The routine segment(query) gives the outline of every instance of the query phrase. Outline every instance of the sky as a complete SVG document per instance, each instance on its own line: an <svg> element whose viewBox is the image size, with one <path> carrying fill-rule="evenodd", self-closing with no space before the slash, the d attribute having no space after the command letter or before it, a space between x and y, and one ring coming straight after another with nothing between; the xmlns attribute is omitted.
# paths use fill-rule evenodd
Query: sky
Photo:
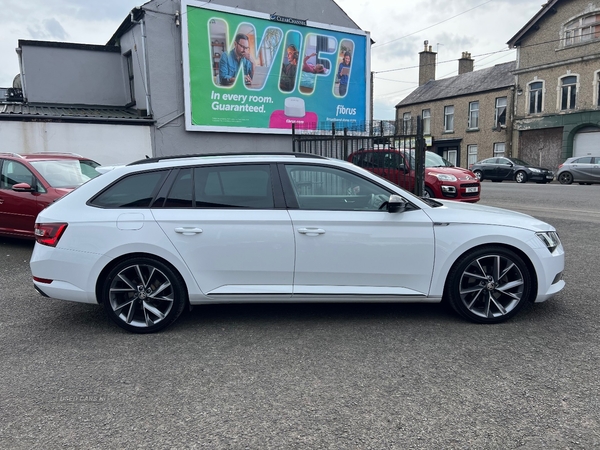
<svg viewBox="0 0 600 450"><path fill-rule="evenodd" d="M338 4L361 29L369 32L374 43L371 50L371 69L374 73L374 120L394 120L395 105L418 87L418 53L423 50L425 39L437 54L436 80L457 75L458 61L464 51L471 53L476 70L515 60L516 52L505 44L541 9L544 0L413 0L335 0ZM146 0L0 0L0 87L11 87L14 77L19 73L18 58L15 51L19 39L56 41L90 44L105 44L134 7L144 4Z"/></svg>

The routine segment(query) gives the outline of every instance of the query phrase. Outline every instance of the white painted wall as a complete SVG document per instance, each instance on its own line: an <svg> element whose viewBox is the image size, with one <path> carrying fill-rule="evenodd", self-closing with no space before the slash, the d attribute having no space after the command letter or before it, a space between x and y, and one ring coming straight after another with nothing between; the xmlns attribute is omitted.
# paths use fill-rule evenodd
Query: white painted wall
<svg viewBox="0 0 600 450"><path fill-rule="evenodd" d="M0 152L28 153L47 152L66 152L75 153L92 159L103 165L119 165L145 158L145 155L152 156L150 126L133 126L123 125L68 123L0 121Z"/></svg>

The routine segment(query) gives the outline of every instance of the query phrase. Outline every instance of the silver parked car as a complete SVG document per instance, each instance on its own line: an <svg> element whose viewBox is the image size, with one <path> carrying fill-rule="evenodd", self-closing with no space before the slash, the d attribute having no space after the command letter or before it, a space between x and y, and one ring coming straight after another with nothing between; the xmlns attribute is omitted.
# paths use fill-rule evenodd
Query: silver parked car
<svg viewBox="0 0 600 450"><path fill-rule="evenodd" d="M600 183L600 157L589 156L569 157L564 163L560 165L557 174L557 178L561 184L570 184L573 182L577 182L580 184L585 184Z"/></svg>

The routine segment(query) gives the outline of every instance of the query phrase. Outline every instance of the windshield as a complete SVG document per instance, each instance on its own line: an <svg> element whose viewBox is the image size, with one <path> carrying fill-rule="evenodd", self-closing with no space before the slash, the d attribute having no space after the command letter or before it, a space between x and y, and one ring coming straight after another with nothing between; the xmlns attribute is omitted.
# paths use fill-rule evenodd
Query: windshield
<svg viewBox="0 0 600 450"><path fill-rule="evenodd" d="M53 188L73 188L78 186L95 177L101 174L94 169L98 164L92 161L84 161L66 159L62 160L52 160L32 161L31 164L44 178Z"/></svg>
<svg viewBox="0 0 600 450"><path fill-rule="evenodd" d="M429 168L434 167L454 167L453 164L446 160L438 154L428 151L426 153L425 167Z"/></svg>
<svg viewBox="0 0 600 450"><path fill-rule="evenodd" d="M426 151L425 154L426 155L425 160L425 168L442 167L454 167L454 165L439 155L435 153L430 151ZM415 166L415 150L410 150L410 163L412 168L416 167Z"/></svg>

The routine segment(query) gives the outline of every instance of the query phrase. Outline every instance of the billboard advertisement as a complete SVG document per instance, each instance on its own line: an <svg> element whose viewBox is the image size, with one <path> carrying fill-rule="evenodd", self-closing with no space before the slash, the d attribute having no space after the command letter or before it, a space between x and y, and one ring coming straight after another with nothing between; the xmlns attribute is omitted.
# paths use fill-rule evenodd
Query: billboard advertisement
<svg viewBox="0 0 600 450"><path fill-rule="evenodd" d="M366 122L369 115L369 34L361 30L344 28L298 19L254 12L188 0L183 0L182 24L186 129L190 131L210 131L290 134L293 124L299 129L315 129L330 126L335 121L337 129Z"/></svg>

